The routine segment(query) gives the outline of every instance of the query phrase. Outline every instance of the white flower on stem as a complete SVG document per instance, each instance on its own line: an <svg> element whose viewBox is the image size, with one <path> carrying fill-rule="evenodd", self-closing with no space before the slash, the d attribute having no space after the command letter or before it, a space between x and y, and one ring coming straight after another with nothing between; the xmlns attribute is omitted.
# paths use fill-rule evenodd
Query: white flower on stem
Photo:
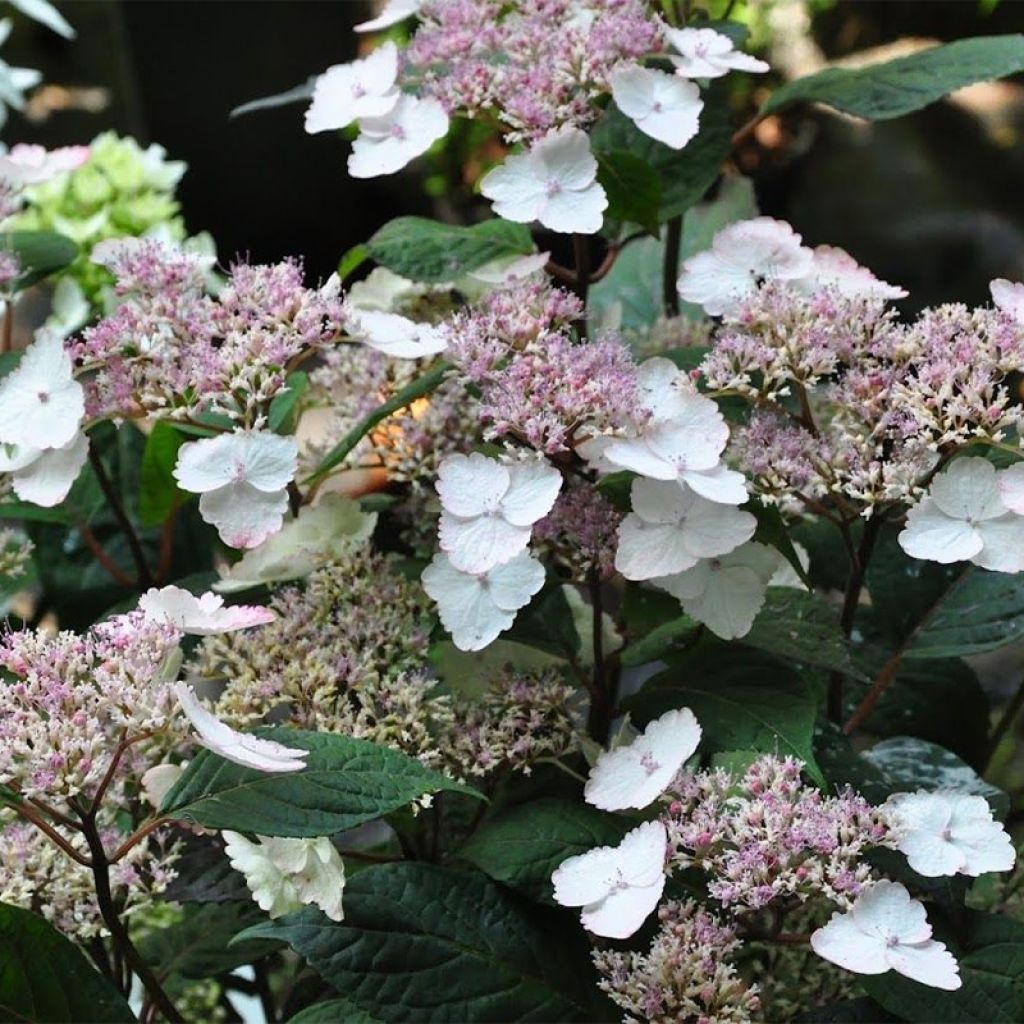
<svg viewBox="0 0 1024 1024"><path fill-rule="evenodd" d="M150 588L139 600L138 607L149 620L174 626L187 635L206 636L235 631L269 623L277 616L271 609L260 606L239 605L226 607L222 597L211 592L207 592L198 597L178 586L170 585L162 588Z"/></svg>
<svg viewBox="0 0 1024 1024"><path fill-rule="evenodd" d="M733 70L761 73L769 71L770 67L767 63L735 49L734 42L726 35L709 28L666 28L666 35L671 46L676 50L678 55L668 54L669 59L676 68L676 74L685 78L706 79L721 77Z"/></svg>
<svg viewBox="0 0 1024 1024"><path fill-rule="evenodd" d="M396 44L389 40L376 49L366 57L346 64L335 65L318 77L315 83L312 101L305 114L305 131L309 133L343 129L358 119L386 116L398 105L401 94L396 84L398 72L398 52Z"/></svg>
<svg viewBox="0 0 1024 1024"><path fill-rule="evenodd" d="M708 628L713 633L723 639L733 639L744 636L750 631L757 614L763 605L767 588L779 566L781 558L774 549L755 542L748 542L732 552L716 558L704 559L691 568L671 576L653 580L654 584L679 600L685 613Z"/></svg>
<svg viewBox="0 0 1024 1024"><path fill-rule="evenodd" d="M495 215L520 224L538 221L552 232L594 234L600 230L608 201L604 190L597 180L597 162L590 150L589 135L576 127L564 127L549 133L524 153L508 157L504 163L488 172L480 182L481 193L492 201Z"/></svg>
<svg viewBox="0 0 1024 1024"><path fill-rule="evenodd" d="M1009 871L1015 863L1016 853L1010 837L999 822L994 820L990 806L983 796L951 792L921 790L916 792L895 794L886 802L885 809L896 836L898 849L906 855L909 866L918 873L927 877L949 876L957 874L976 876L989 872Z"/></svg>
<svg viewBox="0 0 1024 1024"><path fill-rule="evenodd" d="M254 548L280 528L288 505L287 488L297 470L297 445L294 439L267 432L235 432L186 443L179 450L174 476L183 489L201 495L199 507L203 519L216 527L223 541L233 548Z"/></svg>
<svg viewBox="0 0 1024 1024"><path fill-rule="evenodd" d="M184 770L183 764L165 763L153 766L146 770L141 777L142 794L154 809L158 811L167 795L180 778Z"/></svg>
<svg viewBox="0 0 1024 1024"><path fill-rule="evenodd" d="M543 271L550 259L550 253L546 251L519 256L501 257L466 273L471 282L484 285L497 286L525 278Z"/></svg>
<svg viewBox="0 0 1024 1024"><path fill-rule="evenodd" d="M662 795L680 769L696 750L701 738L701 728L692 712L686 708L672 710L649 723L644 731L630 744L602 752L589 774L584 793L587 802L603 810L643 809Z"/></svg>
<svg viewBox="0 0 1024 1024"><path fill-rule="evenodd" d="M391 112L379 117L360 118L360 134L353 143L353 148L348 160L348 171L355 178L369 178L395 173L423 154L448 131L449 117L439 102L431 97L422 99L402 93Z"/></svg>
<svg viewBox="0 0 1024 1024"><path fill-rule="evenodd" d="M554 898L561 906L582 907L581 918L583 926L594 934L611 938L626 938L635 933L658 904L665 886L666 829L660 821L651 821L641 825L629 832L617 847L600 847L567 859L553 873Z"/></svg>
<svg viewBox="0 0 1024 1024"><path fill-rule="evenodd" d="M403 21L419 12L424 0L387 0L379 14L372 19L356 25L353 29L359 33L365 33L377 31L390 27Z"/></svg>
<svg viewBox="0 0 1024 1024"><path fill-rule="evenodd" d="M679 481L709 500L726 504L742 504L748 498L744 476L721 465L720 457L729 437L728 427L716 404L690 387L688 377L668 359L657 357L644 362L639 369L640 405L647 415L633 437L600 439L596 449L607 463L652 479Z"/></svg>
<svg viewBox="0 0 1024 1024"><path fill-rule="evenodd" d="M703 105L698 87L692 83L662 71L635 65L619 68L611 77L612 96L617 107L645 134L675 149L682 149L699 131L699 118Z"/></svg>
<svg viewBox="0 0 1024 1024"><path fill-rule="evenodd" d="M994 305L1020 323L1024 323L1024 283L1011 281L1000 278L990 282L990 291Z"/></svg>
<svg viewBox="0 0 1024 1024"><path fill-rule="evenodd" d="M202 705L191 687L178 681L173 687L183 711L195 730L197 742L226 760L242 766L269 773L284 773L302 770L306 766L307 750L291 748L277 742L238 732L222 722Z"/></svg>
<svg viewBox="0 0 1024 1024"><path fill-rule="evenodd" d="M1001 481L993 464L980 457L957 458L933 480L928 494L908 513L906 526L897 538L901 546L910 557L945 563L968 561L990 570L1012 573L1024 571L1024 517L1015 514L1005 502L1008 498L1011 504L1018 474Z"/></svg>
<svg viewBox="0 0 1024 1024"><path fill-rule="evenodd" d="M824 959L855 973L871 975L883 974L891 970L927 986L952 991L961 987L958 964L944 944L933 939L924 906L911 898L905 886L883 879L859 895L850 910L842 914L834 913L829 923L812 933L810 946Z"/></svg>
<svg viewBox="0 0 1024 1024"><path fill-rule="evenodd" d="M510 560L525 550L529 542L533 525L551 511L562 484L562 475L547 462L537 460L503 463L478 453L469 456L458 454L447 457L439 467L436 487L441 500L442 510L439 526L440 545L457 570L480 574Z"/></svg>
<svg viewBox="0 0 1024 1024"><path fill-rule="evenodd" d="M48 151L41 145L19 144L12 147L8 153L0 155L0 179L18 187L43 183L62 173L78 168L88 160L90 153L89 146L69 146Z"/></svg>
<svg viewBox="0 0 1024 1024"><path fill-rule="evenodd" d="M328 838L286 838L257 836L254 843L236 831L224 830L222 834L231 866L242 874L255 902L273 919L310 904L318 906L329 919L338 922L344 919L342 899L346 879L343 858Z"/></svg>
<svg viewBox="0 0 1024 1024"><path fill-rule="evenodd" d="M684 300L699 304L709 316L730 315L765 281L791 281L806 277L812 271L813 253L801 244L802 238L787 224L769 217L758 217L729 225L715 235L711 248L685 260L678 282L679 294Z"/></svg>
<svg viewBox="0 0 1024 1024"><path fill-rule="evenodd" d="M0 473L10 473L12 487L17 497L24 501L44 507L55 507L66 498L88 457L89 443L85 433L77 433L69 443L60 448L40 449L27 446L10 446L0 443Z"/></svg>
<svg viewBox="0 0 1024 1024"><path fill-rule="evenodd" d="M545 576L544 569L540 562L527 552L522 552L507 562L482 573L466 573L455 568L445 552L438 552L422 574L424 590L437 604L441 622L451 635L456 647L464 651L482 650L513 624L517 612L528 604L534 595L543 587Z"/></svg>
<svg viewBox="0 0 1024 1024"><path fill-rule="evenodd" d="M795 287L806 295L827 288L845 297L852 299L878 299L889 300L903 298L908 295L907 290L880 280L867 268L861 265L843 249L827 245L819 245L812 250L812 265L807 276L794 282Z"/></svg>
<svg viewBox="0 0 1024 1024"><path fill-rule="evenodd" d="M433 290L433 286L424 283L416 282L397 274L386 267L375 267L366 278L352 284L347 293L348 307L361 312L396 312L403 303L416 300L428 294ZM337 283L337 289L340 293L340 281L335 273L330 280Z"/></svg>
<svg viewBox="0 0 1024 1024"><path fill-rule="evenodd" d="M45 329L37 332L35 341L25 350L17 367L0 381L0 442L29 448L46 449L63 448L75 439L85 412L85 399L83 386L74 378L71 360L59 335Z"/></svg>
<svg viewBox="0 0 1024 1024"><path fill-rule="evenodd" d="M694 566L702 559L725 555L750 539L756 527L756 519L750 513L706 500L685 485L674 482L639 479L633 481L631 492L632 512L626 516L619 528L619 542L614 565L627 579L640 581L673 575Z"/></svg>
<svg viewBox="0 0 1024 1024"><path fill-rule="evenodd" d="M444 351L448 345L448 332L443 326L416 322L396 313L375 311L363 311L354 314L349 329L353 337L386 355L398 358L421 358Z"/></svg>

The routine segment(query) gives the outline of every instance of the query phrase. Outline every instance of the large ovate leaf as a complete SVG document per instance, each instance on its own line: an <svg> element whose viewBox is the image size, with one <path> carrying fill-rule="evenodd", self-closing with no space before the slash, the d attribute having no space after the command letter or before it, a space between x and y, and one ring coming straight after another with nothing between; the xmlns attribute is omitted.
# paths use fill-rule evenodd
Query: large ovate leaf
<svg viewBox="0 0 1024 1024"><path fill-rule="evenodd" d="M345 922L335 923L312 907L248 930L240 938L271 938L286 943L343 996L382 1021L435 1022L524 1022L594 1020L592 971L578 928L562 933L560 918L537 907L529 915L517 901L483 875L417 862L373 866L354 875L345 891Z"/></svg>
<svg viewBox="0 0 1024 1024"><path fill-rule="evenodd" d="M135 1018L126 1001L88 961L81 951L43 919L23 909L0 903L0 1019L7 1021L36 1022L53 1022L57 1024L95 1024L99 1022L133 1022Z"/></svg>
<svg viewBox="0 0 1024 1024"><path fill-rule="evenodd" d="M606 218L614 221L638 224L653 234L657 234L662 185L658 175L650 165L632 152L621 150L613 150L599 155L598 179L608 198L608 208L605 214Z"/></svg>
<svg viewBox="0 0 1024 1024"><path fill-rule="evenodd" d="M885 62L854 69L830 68L786 84L776 91L762 107L762 114L771 113L798 102L820 102L846 113L872 120L884 120L899 117L925 107L958 89L975 83L1004 77L1024 70L1024 35L1004 35L964 39Z"/></svg>
<svg viewBox="0 0 1024 1024"><path fill-rule="evenodd" d="M144 526L162 525L177 505L189 496L178 488L173 472L177 461L178 450L188 438L167 421L161 420L156 423L146 439L141 461L138 499L140 520Z"/></svg>
<svg viewBox="0 0 1024 1024"><path fill-rule="evenodd" d="M289 1018L288 1024L349 1024L380 1024L380 1018L375 1017L359 1007L350 1000L343 998L336 998L313 1004Z"/></svg>
<svg viewBox="0 0 1024 1024"><path fill-rule="evenodd" d="M586 852L594 847L617 844L631 827L628 819L605 813L585 804L562 799L542 799L505 810L486 820L458 852L459 856L473 864L492 878L546 902L552 901L551 873L568 857Z"/></svg>
<svg viewBox="0 0 1024 1024"><path fill-rule="evenodd" d="M258 729L258 735L310 753L305 768L297 772L265 773L234 764L207 750L200 751L167 796L160 812L175 819L215 829L234 829L270 836L311 837L331 835L382 816L428 794L449 790L477 795L475 790L461 785L396 750L346 736L278 728Z"/></svg>
<svg viewBox="0 0 1024 1024"><path fill-rule="evenodd" d="M374 234L366 244L366 251L376 262L400 275L415 281L434 283L449 282L496 259L525 255L533 252L532 238L527 226L498 219L489 220L468 227L452 225L414 216L393 219Z"/></svg>
<svg viewBox="0 0 1024 1024"><path fill-rule="evenodd" d="M14 231L0 233L0 251L12 251L19 260L21 271L15 283L15 290L26 288L56 271L70 264L78 254L78 246L69 238L51 231Z"/></svg>

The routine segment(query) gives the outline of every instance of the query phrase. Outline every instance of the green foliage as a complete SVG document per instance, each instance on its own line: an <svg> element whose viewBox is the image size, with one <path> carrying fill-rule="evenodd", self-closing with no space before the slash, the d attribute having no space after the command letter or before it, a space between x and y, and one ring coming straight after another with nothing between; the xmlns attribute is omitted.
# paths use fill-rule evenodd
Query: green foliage
<svg viewBox="0 0 1024 1024"><path fill-rule="evenodd" d="M622 223L638 224L653 235L657 236L662 189L662 183L656 171L640 157L626 150L612 150L599 155L598 180L604 188L608 198L608 208L605 214L606 219Z"/></svg>
<svg viewBox="0 0 1024 1024"><path fill-rule="evenodd" d="M347 1024L379 1024L380 1019L366 1012L350 1000L343 998L335 998L311 1005L289 1018L289 1024Z"/></svg>
<svg viewBox="0 0 1024 1024"><path fill-rule="evenodd" d="M289 374L286 380L287 389L279 393L271 402L268 418L268 425L271 431L283 434L294 433L297 419L298 405L308 387L308 375L303 371L296 371Z"/></svg>
<svg viewBox="0 0 1024 1024"><path fill-rule="evenodd" d="M125 1000L96 970L76 947L43 919L25 910L0 903L0 1018L10 1021L49 1022L56 1024L95 1024L99 1022L133 1022L135 1018Z"/></svg>
<svg viewBox="0 0 1024 1024"><path fill-rule="evenodd" d="M187 438L169 422L161 420L156 423L146 439L140 469L139 512L140 520L144 526L156 526L162 524L179 504L188 499L188 495L179 489L173 474L179 450Z"/></svg>
<svg viewBox="0 0 1024 1024"><path fill-rule="evenodd" d="M11 251L17 256L21 266L21 273L14 284L15 290L25 289L53 273L64 268L74 261L79 251L78 246L70 239L53 231L13 231L0 233L0 250Z"/></svg>
<svg viewBox="0 0 1024 1024"><path fill-rule="evenodd" d="M587 963L578 926L562 932L563 919L536 910L530 914L485 876L424 863L402 863L371 867L355 875L345 890L346 920L339 925L310 908L244 931L241 938L275 939L290 946L342 995L363 1010L384 1021L459 1022L463 1023L598 1020L592 1001L593 981L579 965Z"/></svg>
<svg viewBox="0 0 1024 1024"><path fill-rule="evenodd" d="M345 736L278 728L257 729L258 735L310 752L305 768L296 772L266 773L238 766L205 749L196 756L165 799L161 812L175 819L215 829L235 829L270 836L314 837L330 835L378 818L421 797L446 790L471 794L476 792L426 768L417 761L393 749Z"/></svg>

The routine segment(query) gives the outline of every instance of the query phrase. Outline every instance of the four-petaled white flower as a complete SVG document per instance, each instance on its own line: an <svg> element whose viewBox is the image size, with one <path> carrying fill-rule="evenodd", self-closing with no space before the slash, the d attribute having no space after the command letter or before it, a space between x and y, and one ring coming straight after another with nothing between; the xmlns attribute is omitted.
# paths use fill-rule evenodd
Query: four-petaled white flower
<svg viewBox="0 0 1024 1024"><path fill-rule="evenodd" d="M666 829L660 821L652 821L641 825L629 832L617 847L600 847L567 859L553 873L554 898L560 905L581 908L582 925L597 936L623 939L635 933L658 904L665 886Z"/></svg>
<svg viewBox="0 0 1024 1024"><path fill-rule="evenodd" d="M590 772L584 791L585 801L601 809L613 811L629 808L642 809L661 796L683 765L696 750L701 738L701 728L692 712L686 708L670 710L651 722L633 742L601 753Z"/></svg>
<svg viewBox="0 0 1024 1024"><path fill-rule="evenodd" d="M1012 282L1006 279L999 278L990 282L990 291L994 305L1020 323L1024 323L1024 283L1018 282Z"/></svg>
<svg viewBox="0 0 1024 1024"><path fill-rule="evenodd" d="M284 773L302 770L306 766L307 750L291 748L277 742L238 732L221 721L201 704L191 687L178 681L173 687L183 711L195 730L197 741L203 746L225 759L239 765L268 773Z"/></svg>
<svg viewBox="0 0 1024 1024"><path fill-rule="evenodd" d="M42 330L37 333L35 341L25 350L17 367L0 381L0 443L39 449L54 449L66 446L75 439L85 412L85 399L83 386L74 378L71 360L60 337L54 332Z"/></svg>
<svg viewBox="0 0 1024 1024"><path fill-rule="evenodd" d="M708 28L666 28L666 36L671 46L677 51L678 55L669 54L669 59L676 68L676 74L686 78L705 79L721 77L733 70L761 73L771 70L768 64L736 49L732 41L727 35Z"/></svg>
<svg viewBox="0 0 1024 1024"><path fill-rule="evenodd" d="M421 358L444 351L448 345L448 331L442 326L416 322L396 313L376 311L361 311L353 315L349 330L354 337L371 347L389 356L397 358Z"/></svg>
<svg viewBox="0 0 1024 1024"><path fill-rule="evenodd" d="M170 585L162 588L151 588L140 598L138 606L147 618L153 621L172 625L188 635L205 636L235 631L269 623L277 616L271 609L260 606L237 605L228 607L224 605L224 599L215 593L207 592L198 597L178 586Z"/></svg>
<svg viewBox="0 0 1024 1024"><path fill-rule="evenodd" d="M494 212L504 219L521 223L537 221L553 232L591 234L600 231L608 201L604 190L597 180L597 162L591 152L588 134L575 127L563 127L548 134L524 153L508 157L503 164L491 170L480 182L481 193L493 203Z"/></svg>
<svg viewBox="0 0 1024 1024"><path fill-rule="evenodd" d="M896 794L887 801L885 808L896 835L898 849L906 855L910 867L919 874L929 877L960 875L976 876L989 872L1009 871L1015 863L1016 853L1010 837L999 822L995 821L988 803L983 796L947 791L922 791Z"/></svg>
<svg viewBox="0 0 1024 1024"><path fill-rule="evenodd" d="M653 581L655 585L676 597L686 613L722 639L733 639L747 635L764 602L767 588L780 564L780 557L774 549L755 542L750 542L721 557L701 560L695 566L680 573Z"/></svg>
<svg viewBox="0 0 1024 1024"><path fill-rule="evenodd" d="M522 552L507 562L480 574L462 572L454 567L446 553L438 552L421 576L425 591L437 604L441 622L451 635L456 647L464 651L482 650L513 624L516 615L543 586L545 575L543 565L528 552Z"/></svg>
<svg viewBox="0 0 1024 1024"><path fill-rule="evenodd" d="M811 935L811 946L819 956L843 968L859 974L878 975L891 970L927 986L952 991L961 987L958 964L944 944L933 939L924 906L911 898L905 886L883 879L858 896L849 912L834 914L828 923Z"/></svg>
<svg viewBox="0 0 1024 1024"><path fill-rule="evenodd" d="M611 80L612 95L616 105L642 132L674 149L681 149L698 133L700 116L703 106L698 86L666 72L635 65L623 67L613 73Z"/></svg>
<svg viewBox="0 0 1024 1024"><path fill-rule="evenodd" d="M440 103L432 97L420 98L407 94L402 94L393 108L385 116L360 118L360 133L354 142L348 161L348 171L355 178L368 178L395 173L423 154L448 131L449 117Z"/></svg>
<svg viewBox="0 0 1024 1024"><path fill-rule="evenodd" d="M21 500L44 507L54 507L64 500L78 476L88 457L88 441L84 433L79 432L64 447L44 449L0 443L0 473L10 473L11 487Z"/></svg>
<svg viewBox="0 0 1024 1024"><path fill-rule="evenodd" d="M548 463L538 460L503 463L476 452L468 456L457 454L447 457L439 467L436 487L441 500L442 510L439 526L440 545L455 568L463 572L482 573L519 555L528 546L533 525L551 511L562 484L561 474Z"/></svg>
<svg viewBox="0 0 1024 1024"><path fill-rule="evenodd" d="M731 315L764 281L792 281L805 277L811 272L814 258L811 250L803 246L801 237L787 224L769 217L758 217L727 226L715 235L711 248L686 260L678 281L679 294L684 300L698 304L711 316Z"/></svg>
<svg viewBox="0 0 1024 1024"><path fill-rule="evenodd" d="M644 361L639 370L639 404L646 414L646 419L633 436L618 438L597 438L584 452L594 451L607 463L656 480L678 480L709 500L726 504L742 504L748 498L744 476L723 466L719 460L729 436L728 427L717 405L710 399L693 390L686 375L668 359L657 357Z"/></svg>
<svg viewBox="0 0 1024 1024"><path fill-rule="evenodd" d="M342 129L359 119L386 116L398 105L401 94L396 83L398 71L398 50L394 42L389 40L366 57L346 64L333 66L317 78L311 104L305 114L305 131L311 133Z"/></svg>
<svg viewBox="0 0 1024 1024"><path fill-rule="evenodd" d="M328 918L339 923L344 918L342 899L345 882L345 870L342 857L328 837L310 838L286 838L257 836L254 843L236 831L224 830L222 834L231 866L242 874L255 902L273 919L310 904L318 906Z"/></svg>
<svg viewBox="0 0 1024 1024"><path fill-rule="evenodd" d="M8 153L0 155L0 180L4 180L17 187L43 183L62 173L78 168L88 160L90 153L89 146L69 146L48 151L41 145L19 144L12 147Z"/></svg>
<svg viewBox="0 0 1024 1024"><path fill-rule="evenodd" d="M812 250L812 265L807 276L794 282L794 286L806 295L827 288L847 298L881 299L886 300L905 298L908 293L905 289L888 283L878 278L867 268L861 265L842 248L826 245L819 245Z"/></svg>
<svg viewBox="0 0 1024 1024"><path fill-rule="evenodd" d="M235 432L184 444L179 451L174 476L183 489L201 495L199 507L203 519L214 525L225 543L236 548L254 548L280 528L288 505L287 486L294 476L297 468L297 445L294 439L267 432Z"/></svg>
<svg viewBox="0 0 1024 1024"><path fill-rule="evenodd" d="M619 542L614 565L627 579L639 581L672 575L696 565L701 559L725 555L750 539L756 527L756 520L750 513L706 500L681 483L639 479L633 481L631 492L632 512L626 516L619 528Z"/></svg>
<svg viewBox="0 0 1024 1024"><path fill-rule="evenodd" d="M367 33L381 30L397 24L418 13L423 4L424 0L387 0L379 14L372 19L356 25L353 30L359 33Z"/></svg>
<svg viewBox="0 0 1024 1024"><path fill-rule="evenodd" d="M901 548L912 557L944 563L968 561L990 570L1012 573L1024 571L1024 517L1011 511L1000 492L1005 489L1011 501L1016 475L1011 475L1002 486L994 465L980 457L957 458L935 478L926 497L908 513L906 526L898 537Z"/></svg>

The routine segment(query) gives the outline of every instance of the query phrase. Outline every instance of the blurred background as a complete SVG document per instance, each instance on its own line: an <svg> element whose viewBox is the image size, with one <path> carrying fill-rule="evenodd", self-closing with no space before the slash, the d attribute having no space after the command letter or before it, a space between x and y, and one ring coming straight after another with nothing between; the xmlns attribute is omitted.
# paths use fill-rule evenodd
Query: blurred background
<svg viewBox="0 0 1024 1024"><path fill-rule="evenodd" d="M371 14L372 3L347 0L61 0L57 5L79 35L70 41L19 15L2 54L8 64L41 69L44 83L30 92L25 112L13 112L3 139L56 145L88 141L105 129L165 146L170 159L188 162L177 193L189 233L210 231L223 262L241 254L260 261L301 253L313 278L329 275L344 252L393 216L418 212L465 220L479 216L462 156L434 155L425 172L361 182L345 173L346 143L332 134L306 135L300 103L229 118L236 105L295 87L332 64L351 60L362 42L351 27ZM1024 277L1024 83L1006 81L972 87L913 116L871 126L808 109L765 121L735 157L740 170L753 177L762 212L789 219L810 243L841 244L882 276L911 288L908 310L939 301L983 302L992 276ZM987 0L767 0L730 6L751 28L749 47L772 60L777 80L810 73L831 60L858 63L907 52L931 42L1024 30L1024 3ZM737 124L773 83L735 75Z"/></svg>

